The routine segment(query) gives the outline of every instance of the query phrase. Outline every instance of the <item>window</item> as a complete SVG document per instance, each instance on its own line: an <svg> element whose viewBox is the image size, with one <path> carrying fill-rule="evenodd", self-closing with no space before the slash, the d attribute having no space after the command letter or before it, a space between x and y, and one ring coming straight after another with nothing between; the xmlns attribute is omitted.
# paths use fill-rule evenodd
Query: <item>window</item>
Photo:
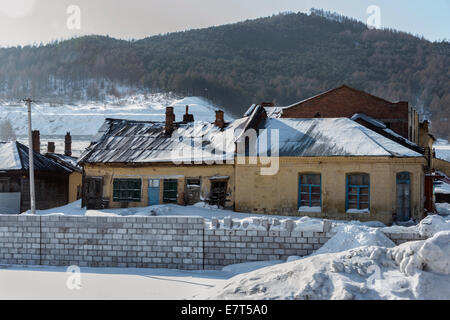
<svg viewBox="0 0 450 320"><path fill-rule="evenodd" d="M321 174L304 174L299 177L299 208L306 207L310 207L321 208Z"/></svg>
<svg viewBox="0 0 450 320"><path fill-rule="evenodd" d="M178 181L173 179L164 180L163 203L177 203L178 197Z"/></svg>
<svg viewBox="0 0 450 320"><path fill-rule="evenodd" d="M10 182L9 178L1 178L0 181L0 192L5 192L3 193L10 192Z"/></svg>
<svg viewBox="0 0 450 320"><path fill-rule="evenodd" d="M113 186L113 201L118 202L141 202L141 179L114 179Z"/></svg>
<svg viewBox="0 0 450 320"><path fill-rule="evenodd" d="M160 186L160 180L158 179L150 179L149 182L149 186L147 187L152 188L159 188Z"/></svg>
<svg viewBox="0 0 450 320"><path fill-rule="evenodd" d="M368 174L347 174L346 200L346 211L363 211L368 212L370 207L370 178Z"/></svg>

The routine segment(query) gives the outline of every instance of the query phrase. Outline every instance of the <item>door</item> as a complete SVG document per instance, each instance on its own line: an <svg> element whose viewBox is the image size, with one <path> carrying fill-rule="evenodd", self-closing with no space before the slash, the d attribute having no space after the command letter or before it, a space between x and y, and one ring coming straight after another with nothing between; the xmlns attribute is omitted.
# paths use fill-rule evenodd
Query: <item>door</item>
<svg viewBox="0 0 450 320"><path fill-rule="evenodd" d="M151 179L149 180L148 191L148 205L150 206L157 205L159 204L160 188L160 181L157 179Z"/></svg>
<svg viewBox="0 0 450 320"><path fill-rule="evenodd" d="M101 177L88 177L86 180L86 187L87 185L86 194L86 203L87 209L102 209L103 205L102 203L103 187L103 178Z"/></svg>
<svg viewBox="0 0 450 320"><path fill-rule="evenodd" d="M396 184L397 186L397 221L409 221L411 217L410 206L411 198L410 194L411 189L410 182L410 173L406 172L402 172L397 174Z"/></svg>
<svg viewBox="0 0 450 320"><path fill-rule="evenodd" d="M199 202L200 202L200 200L201 180L196 178L190 178L192 179L187 179L186 185L186 189L185 194L186 194L185 199L185 203L188 205L193 205Z"/></svg>
<svg viewBox="0 0 450 320"><path fill-rule="evenodd" d="M227 181L214 181L211 181L211 183L210 204L219 206L224 207L225 207L226 198L227 194Z"/></svg>
<svg viewBox="0 0 450 320"><path fill-rule="evenodd" d="M174 179L168 179L164 180L163 201L165 203L177 203L178 197L178 180Z"/></svg>

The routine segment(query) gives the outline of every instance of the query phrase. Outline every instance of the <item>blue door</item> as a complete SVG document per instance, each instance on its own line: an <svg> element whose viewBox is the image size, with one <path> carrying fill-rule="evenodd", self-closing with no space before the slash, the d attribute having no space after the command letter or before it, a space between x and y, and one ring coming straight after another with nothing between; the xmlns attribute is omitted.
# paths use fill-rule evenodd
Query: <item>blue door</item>
<svg viewBox="0 0 450 320"><path fill-rule="evenodd" d="M149 206L156 205L160 204L159 203L160 189L160 181L156 179L151 179L149 180L148 193L148 198Z"/></svg>

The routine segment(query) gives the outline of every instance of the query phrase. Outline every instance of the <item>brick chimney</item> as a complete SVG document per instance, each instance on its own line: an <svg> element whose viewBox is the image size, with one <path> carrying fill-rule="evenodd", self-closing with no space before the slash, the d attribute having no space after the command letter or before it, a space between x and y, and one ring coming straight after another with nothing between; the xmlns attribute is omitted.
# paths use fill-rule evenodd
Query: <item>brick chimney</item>
<svg viewBox="0 0 450 320"><path fill-rule="evenodd" d="M47 151L47 153L55 153L55 143L53 142L48 142Z"/></svg>
<svg viewBox="0 0 450 320"><path fill-rule="evenodd" d="M39 130L34 130L36 131L32 131L32 147L34 152L40 153L40 134Z"/></svg>
<svg viewBox="0 0 450 320"><path fill-rule="evenodd" d="M70 133L71 132L67 132L66 136L65 137L65 141L64 154L67 156L72 156L72 147L71 149L72 143L72 139Z"/></svg>
<svg viewBox="0 0 450 320"><path fill-rule="evenodd" d="M194 118L193 114L189 114L189 107L190 106L186 105L186 112L184 116L183 117L183 122L187 122L186 123L190 122L194 122Z"/></svg>
<svg viewBox="0 0 450 320"><path fill-rule="evenodd" d="M165 133L168 135L172 133L174 129L174 123L175 119L174 108L172 107L167 107L166 110L166 114L165 129Z"/></svg>
<svg viewBox="0 0 450 320"><path fill-rule="evenodd" d="M225 127L224 116L224 112L220 110L217 110L216 113L216 119L214 124L218 127L222 129Z"/></svg>

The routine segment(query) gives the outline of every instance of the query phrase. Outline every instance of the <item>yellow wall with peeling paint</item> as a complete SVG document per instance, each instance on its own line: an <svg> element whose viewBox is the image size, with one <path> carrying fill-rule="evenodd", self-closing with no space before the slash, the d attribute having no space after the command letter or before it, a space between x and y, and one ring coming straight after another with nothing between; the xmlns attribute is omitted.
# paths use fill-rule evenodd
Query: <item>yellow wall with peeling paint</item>
<svg viewBox="0 0 450 320"><path fill-rule="evenodd" d="M82 184L82 175L80 172L74 171L69 177L69 192L68 199L69 203L71 203L78 200L77 198L78 192L78 188L79 186L81 189Z"/></svg>
<svg viewBox="0 0 450 320"><path fill-rule="evenodd" d="M389 224L393 222L393 215L396 210L396 174L400 172L411 172L411 213L413 218L419 219L423 218L423 168L425 164L425 158L414 158L410 159L400 158L291 158L280 158L279 170L276 175L260 175L261 164L248 165L248 159L237 165L170 166L158 165L132 167L99 164L95 165L87 164L84 168L87 176L98 177L104 177L103 196L112 200L113 178L142 178L142 202L133 202L126 205L130 207L148 206L148 180L156 178L161 180L160 202L162 199L163 178L176 178L178 182L178 203L183 205L183 195L186 178L194 178L201 177L201 194L203 198L207 197L211 187L210 176L229 176L227 204L228 209L235 207L236 211L271 214L290 215L307 215L313 217L367 221L376 220ZM366 173L370 175L370 213L350 214L345 212L346 182L347 173ZM320 173L322 177L322 213L300 213L298 211L298 183L299 175L305 173ZM122 203L110 201L110 208L120 208Z"/></svg>
<svg viewBox="0 0 450 320"><path fill-rule="evenodd" d="M210 178L216 176L229 176L227 191L227 199L226 206L232 208L234 201L234 170L233 165L215 165L193 166L157 166L159 165L132 167L103 165L101 164L96 165L86 164L84 168L86 176L97 177L104 177L103 197L110 199L109 208L119 208L123 205L119 202L112 202L113 182L114 178L137 178L142 180L141 202L131 202L126 205L129 207L140 207L148 205L148 185L149 179L160 179L160 203L162 203L163 191L163 179L178 179L178 204L183 204L185 183L187 178L201 178L201 196L205 198L208 196L211 186L211 182Z"/></svg>
<svg viewBox="0 0 450 320"><path fill-rule="evenodd" d="M236 170L236 187L235 198L237 211L289 215L304 215L324 218L368 221L377 220L389 224L393 221L393 214L396 210L396 173L407 171L411 173L411 209L413 218L423 218L423 169L425 159L363 158L280 158L280 170L277 175L269 176L260 176L260 165L237 165ZM346 177L347 173L368 173L370 177L370 213L350 214L346 212L345 204L346 196ZM322 213L298 213L298 191L299 175L305 173L320 173L322 177Z"/></svg>

